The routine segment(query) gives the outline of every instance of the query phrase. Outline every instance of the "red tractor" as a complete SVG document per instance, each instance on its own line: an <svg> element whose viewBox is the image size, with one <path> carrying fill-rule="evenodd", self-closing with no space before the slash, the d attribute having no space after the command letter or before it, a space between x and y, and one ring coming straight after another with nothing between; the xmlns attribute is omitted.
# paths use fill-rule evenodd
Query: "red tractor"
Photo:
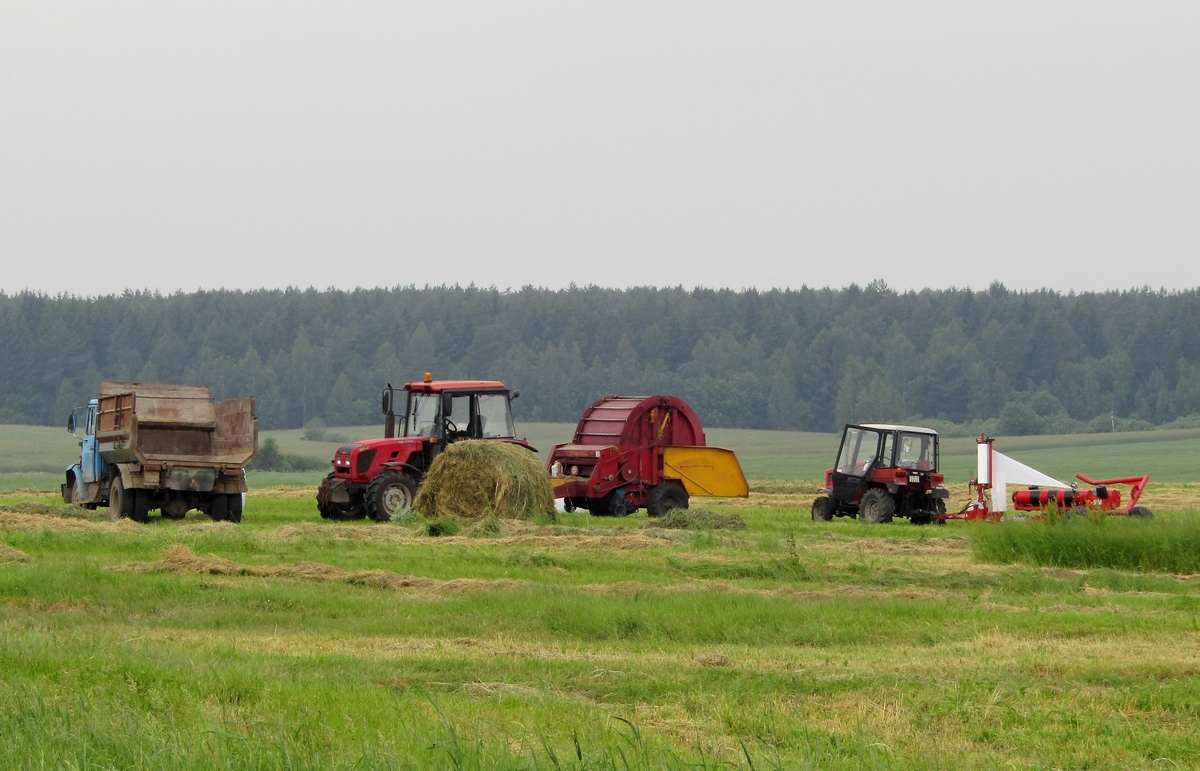
<svg viewBox="0 0 1200 771"><path fill-rule="evenodd" d="M938 473L939 449L937 432L929 428L884 424L845 425L835 467L827 471L825 486L826 494L816 498L812 506L812 520L829 521L835 516L857 516L860 521L874 524L891 522L895 516L907 517L915 524L927 524L945 513L948 494L942 474Z"/></svg>
<svg viewBox="0 0 1200 771"><path fill-rule="evenodd" d="M335 452L332 471L322 482L316 495L318 510L323 518L337 520L369 518L379 521L388 521L402 516L411 508L417 489L431 465L444 446L462 439L484 439L511 442L535 451L525 440L516 438L510 402L519 396L519 391L510 392L500 381L449 380L435 381L427 372L424 381L405 384L403 390L407 397L397 433L396 390L389 383L382 393L382 411L385 417L384 437L341 445Z"/></svg>

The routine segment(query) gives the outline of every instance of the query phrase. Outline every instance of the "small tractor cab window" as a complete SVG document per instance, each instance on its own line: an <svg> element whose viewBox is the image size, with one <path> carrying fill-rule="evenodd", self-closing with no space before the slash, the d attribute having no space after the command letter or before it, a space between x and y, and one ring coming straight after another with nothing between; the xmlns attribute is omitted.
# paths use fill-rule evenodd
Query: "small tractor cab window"
<svg viewBox="0 0 1200 771"><path fill-rule="evenodd" d="M897 465L902 468L912 470L937 470L937 457L936 446L933 436L920 434L904 433L901 437L901 447Z"/></svg>
<svg viewBox="0 0 1200 771"><path fill-rule="evenodd" d="M840 473L855 476L861 476L865 474L872 462L876 459L880 446L881 434L874 431L857 428L850 428L846 430L836 466L836 470Z"/></svg>

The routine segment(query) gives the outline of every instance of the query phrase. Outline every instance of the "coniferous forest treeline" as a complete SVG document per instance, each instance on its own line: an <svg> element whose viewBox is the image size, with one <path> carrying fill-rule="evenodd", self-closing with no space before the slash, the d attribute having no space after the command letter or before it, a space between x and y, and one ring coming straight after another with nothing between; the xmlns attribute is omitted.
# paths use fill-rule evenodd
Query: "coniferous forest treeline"
<svg viewBox="0 0 1200 771"><path fill-rule="evenodd" d="M254 395L262 428L378 423L378 395L383 385L417 379L427 370L439 378L499 379L523 393L513 407L519 421L575 421L584 407L603 394L675 393L693 404L707 426L834 431L847 421L921 421L972 432L984 429L1007 435L1200 424L1200 292L1139 290L1083 294L1010 290L998 283L982 291L959 289L896 292L877 280L864 288L746 291L670 288L493 289L452 287L333 290L206 291L168 295L140 292L94 298L0 293L0 423L61 424L71 408L87 402L103 379L208 384L218 398Z"/></svg>

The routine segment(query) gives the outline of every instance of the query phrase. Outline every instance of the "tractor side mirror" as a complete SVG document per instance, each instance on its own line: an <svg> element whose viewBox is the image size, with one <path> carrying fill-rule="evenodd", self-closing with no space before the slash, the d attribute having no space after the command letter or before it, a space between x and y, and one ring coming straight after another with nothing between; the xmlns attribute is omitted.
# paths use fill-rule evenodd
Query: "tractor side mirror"
<svg viewBox="0 0 1200 771"><path fill-rule="evenodd" d="M441 393L441 408L442 418L445 419L450 417L452 413L453 395L448 392Z"/></svg>
<svg viewBox="0 0 1200 771"><path fill-rule="evenodd" d="M519 398L520 394L520 390L514 390L511 394L510 401Z"/></svg>
<svg viewBox="0 0 1200 771"><path fill-rule="evenodd" d="M68 416L67 423L67 431L73 434L76 429L76 417L74 413L72 413Z"/></svg>
<svg viewBox="0 0 1200 771"><path fill-rule="evenodd" d="M392 412L393 400L393 390L391 384L389 383L382 393L381 404L383 415Z"/></svg>

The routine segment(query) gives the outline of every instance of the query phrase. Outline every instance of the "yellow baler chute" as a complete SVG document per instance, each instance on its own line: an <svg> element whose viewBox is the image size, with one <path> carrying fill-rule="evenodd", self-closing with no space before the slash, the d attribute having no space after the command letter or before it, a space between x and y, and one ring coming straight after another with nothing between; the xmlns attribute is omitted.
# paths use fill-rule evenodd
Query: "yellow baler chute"
<svg viewBox="0 0 1200 771"><path fill-rule="evenodd" d="M749 489L747 481L734 452L728 449L708 446L671 446L663 449L663 477L680 479L689 494L693 496L724 497L748 497Z"/></svg>

